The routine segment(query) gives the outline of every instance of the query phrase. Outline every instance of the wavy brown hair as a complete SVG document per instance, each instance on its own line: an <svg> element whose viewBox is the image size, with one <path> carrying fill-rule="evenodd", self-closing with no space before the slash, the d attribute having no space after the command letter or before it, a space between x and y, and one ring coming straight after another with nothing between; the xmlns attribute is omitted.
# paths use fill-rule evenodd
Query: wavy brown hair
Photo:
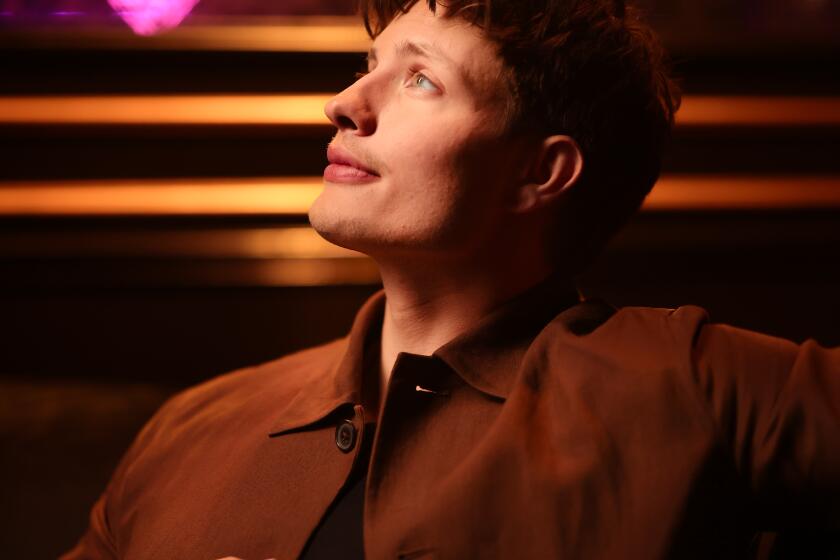
<svg viewBox="0 0 840 560"><path fill-rule="evenodd" d="M570 191L569 204L563 206L563 216L558 221L559 251L567 267L580 268L635 213L659 176L663 150L671 131L680 100L679 90L668 75L665 53L654 33L641 19L638 10L618 0L423 0L434 13L438 5L445 7L444 18L461 18L480 27L495 46L505 68L509 102L505 117L508 133L544 136L563 133L576 139L584 155L584 170L578 185ZM360 9L368 34L374 39L398 14L405 13L419 0L361 0Z"/></svg>

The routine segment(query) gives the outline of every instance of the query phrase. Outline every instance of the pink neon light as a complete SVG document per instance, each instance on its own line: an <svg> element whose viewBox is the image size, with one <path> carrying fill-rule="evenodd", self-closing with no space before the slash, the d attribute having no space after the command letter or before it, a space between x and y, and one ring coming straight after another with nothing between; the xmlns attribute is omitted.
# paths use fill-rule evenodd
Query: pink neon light
<svg viewBox="0 0 840 560"><path fill-rule="evenodd" d="M181 22L190 12L199 0L107 0L111 6L136 34L146 36L155 34L178 26Z"/></svg>

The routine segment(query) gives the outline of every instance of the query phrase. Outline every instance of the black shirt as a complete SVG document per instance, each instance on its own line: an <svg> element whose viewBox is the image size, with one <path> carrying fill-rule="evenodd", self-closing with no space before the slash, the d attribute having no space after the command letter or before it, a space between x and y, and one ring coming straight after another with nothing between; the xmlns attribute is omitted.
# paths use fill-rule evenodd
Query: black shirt
<svg viewBox="0 0 840 560"><path fill-rule="evenodd" d="M345 560L364 560L363 526L364 494L375 427L375 423L366 423L358 460L345 485L338 494L311 537L301 556L301 560L334 560L339 558Z"/></svg>

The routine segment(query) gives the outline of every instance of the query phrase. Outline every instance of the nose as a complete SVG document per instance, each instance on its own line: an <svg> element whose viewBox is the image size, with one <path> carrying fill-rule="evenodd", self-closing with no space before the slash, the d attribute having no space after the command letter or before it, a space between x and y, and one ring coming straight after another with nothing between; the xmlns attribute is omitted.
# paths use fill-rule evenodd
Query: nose
<svg viewBox="0 0 840 560"><path fill-rule="evenodd" d="M326 103L324 110L326 115L339 132L351 132L359 136L367 136L373 134L376 128L376 116L369 96L362 78L335 96Z"/></svg>

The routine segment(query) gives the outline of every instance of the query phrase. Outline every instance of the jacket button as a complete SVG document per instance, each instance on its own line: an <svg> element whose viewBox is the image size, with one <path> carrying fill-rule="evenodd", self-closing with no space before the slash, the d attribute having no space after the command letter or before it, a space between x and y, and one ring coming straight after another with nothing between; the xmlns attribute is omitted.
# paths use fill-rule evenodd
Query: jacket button
<svg viewBox="0 0 840 560"><path fill-rule="evenodd" d="M347 453L351 451L355 445L357 432L356 428L351 420L343 420L345 421L336 427L335 437L336 445L342 452Z"/></svg>

